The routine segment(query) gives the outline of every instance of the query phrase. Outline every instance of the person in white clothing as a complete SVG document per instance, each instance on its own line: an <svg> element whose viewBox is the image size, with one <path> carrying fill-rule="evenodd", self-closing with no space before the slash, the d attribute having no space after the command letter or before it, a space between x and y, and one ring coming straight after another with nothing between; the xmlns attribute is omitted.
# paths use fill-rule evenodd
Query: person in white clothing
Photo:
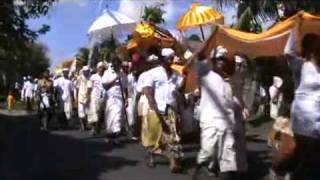
<svg viewBox="0 0 320 180"><path fill-rule="evenodd" d="M278 173L282 171L293 171L291 179L318 179L320 176L319 168L320 164L320 157L319 153L320 149L320 83L320 36L312 33L306 34L302 37L299 37L303 25L302 12L296 16L295 26L291 32L285 48L285 53L295 81L295 93L293 102L291 108L291 125L294 136L295 149L285 156L281 156L281 161L278 159L277 165L272 168ZM301 52L298 47L298 46L301 42ZM291 167L287 167L289 163Z"/></svg>
<svg viewBox="0 0 320 180"><path fill-rule="evenodd" d="M200 86L201 91L200 108L201 109L200 116L201 140L201 148L197 158L197 164L192 175L193 180L197 179L199 171L206 162L216 163L220 170L220 179L225 180L231 180L236 179L238 169L235 145L235 139L234 134L235 122L234 103L232 90L230 84L225 82L226 72L225 70L226 66L226 60L223 55L227 52L223 47L218 47L217 50L212 52L210 59L207 59L202 55L203 49L195 55L193 59L198 58L197 67Z"/></svg>
<svg viewBox="0 0 320 180"><path fill-rule="evenodd" d="M270 117L274 119L276 119L277 118L279 113L278 113L282 99L282 94L281 89L280 89L283 83L283 81L280 77L276 76L273 77L273 82L272 86L269 87L270 103Z"/></svg>
<svg viewBox="0 0 320 180"><path fill-rule="evenodd" d="M59 113L59 120L61 124L62 125L66 127L70 125L70 121L72 117L73 104L74 100L73 91L74 89L72 81L68 78L69 71L68 68L64 68L63 71L63 76L58 78L54 80L54 85L56 92L56 99L58 103Z"/></svg>
<svg viewBox="0 0 320 180"><path fill-rule="evenodd" d="M32 110L32 102L34 95L34 84L32 83L32 79L30 75L29 77L28 75L27 80L24 84L24 96L26 104L26 108L28 111Z"/></svg>
<svg viewBox="0 0 320 180"><path fill-rule="evenodd" d="M87 119L89 105L88 102L89 98L87 97L89 96L88 92L89 86L88 88L90 73L90 69L88 66L84 66L81 70L80 72L80 76L78 77L77 82L78 96L77 94L78 102L78 115L80 123L80 127L81 131L87 130L86 129Z"/></svg>
<svg viewBox="0 0 320 180"><path fill-rule="evenodd" d="M20 97L21 101L24 102L25 102L25 84L27 80L27 77L24 76L23 79L21 91L20 94L21 92Z"/></svg>
<svg viewBox="0 0 320 180"><path fill-rule="evenodd" d="M175 54L174 50L165 47L161 52L161 65L149 70L143 84L143 92L147 97L150 108L147 114L147 125L143 128L144 134L143 132L142 142L149 152L149 159L148 166L154 166L153 154L158 152L163 153L167 156L170 161L170 170L174 173L181 169L180 162L182 155L180 143L180 138L178 132L177 103L177 95L184 83L184 78L172 69L171 68Z"/></svg>
<svg viewBox="0 0 320 180"><path fill-rule="evenodd" d="M35 78L33 84L33 102L38 105L39 103L40 98L39 98L38 94L37 90L38 92L38 80L39 79ZM37 108L38 112L40 108L38 106Z"/></svg>
<svg viewBox="0 0 320 180"><path fill-rule="evenodd" d="M121 66L121 60L115 57L112 61L112 67L107 69L104 73L102 80L103 85L106 91L105 112L105 124L108 137L107 142L109 139L112 140L119 136L123 126L123 121L124 103L126 93L126 89L127 84L126 75L120 71Z"/></svg>
<svg viewBox="0 0 320 180"><path fill-rule="evenodd" d="M102 78L106 68L106 64L103 62L99 62L96 68L98 73L92 74L88 82L88 95L89 101L88 99L89 104L88 121L88 122L92 128L92 135L96 135L99 134L100 130L100 125L103 120L105 95L105 91L102 82Z"/></svg>

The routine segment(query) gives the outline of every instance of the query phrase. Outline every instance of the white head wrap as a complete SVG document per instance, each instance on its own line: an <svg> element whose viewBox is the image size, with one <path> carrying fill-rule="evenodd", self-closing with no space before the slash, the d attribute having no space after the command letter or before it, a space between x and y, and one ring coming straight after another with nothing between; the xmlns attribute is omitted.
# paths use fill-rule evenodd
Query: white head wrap
<svg viewBox="0 0 320 180"><path fill-rule="evenodd" d="M166 58L173 57L174 57L175 53L175 51L173 49L169 48L163 48L161 52L161 55Z"/></svg>
<svg viewBox="0 0 320 180"><path fill-rule="evenodd" d="M274 76L273 79L273 85L278 88L280 88L282 86L283 82L283 80L279 77L278 76Z"/></svg>
<svg viewBox="0 0 320 180"><path fill-rule="evenodd" d="M193 53L188 49L184 54L183 58L184 56L184 59L188 59L192 57Z"/></svg>
<svg viewBox="0 0 320 180"><path fill-rule="evenodd" d="M227 49L222 46L218 46L216 49L216 55L215 56L216 58L225 57L228 51L227 50Z"/></svg>
<svg viewBox="0 0 320 180"><path fill-rule="evenodd" d="M151 55L147 58L147 62L154 62L159 60L159 57L153 54Z"/></svg>
<svg viewBox="0 0 320 180"><path fill-rule="evenodd" d="M105 63L101 61L101 62L98 63L96 67L98 68L102 67L106 67L106 64Z"/></svg>
<svg viewBox="0 0 320 180"><path fill-rule="evenodd" d="M64 68L63 67L62 72L66 72L70 70L68 68Z"/></svg>
<svg viewBox="0 0 320 180"><path fill-rule="evenodd" d="M89 71L90 70L89 66L85 65L87 66L83 66L81 70L82 71Z"/></svg>
<svg viewBox="0 0 320 180"><path fill-rule="evenodd" d="M235 58L235 62L237 63L241 63L245 61L245 58L244 58L240 56L236 55Z"/></svg>

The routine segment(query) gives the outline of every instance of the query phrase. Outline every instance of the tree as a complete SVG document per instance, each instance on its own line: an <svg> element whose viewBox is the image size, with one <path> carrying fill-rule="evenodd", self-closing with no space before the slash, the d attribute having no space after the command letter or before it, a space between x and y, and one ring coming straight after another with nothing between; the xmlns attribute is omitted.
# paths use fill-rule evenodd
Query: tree
<svg viewBox="0 0 320 180"><path fill-rule="evenodd" d="M3 78L0 82L0 89L7 90L10 85L17 81L23 76L30 75L34 77L39 77L43 72L49 68L50 64L50 60L47 54L47 47L41 44L35 43L30 43L25 46L27 47L15 52L17 53L15 58L9 60L1 61L0 68L1 66L0 72L0 76Z"/></svg>
<svg viewBox="0 0 320 180"><path fill-rule="evenodd" d="M16 49L26 48L27 44L33 41L40 35L45 33L50 30L50 27L46 25L42 25L41 29L33 30L28 27L27 22L28 20L38 18L48 13L49 8L55 0L2 0L0 7L0 49L6 52L0 57L2 59L6 57L13 57Z"/></svg>
<svg viewBox="0 0 320 180"><path fill-rule="evenodd" d="M99 54L100 58L98 59L105 61L110 61L110 59L116 52L116 50L119 44L116 39L112 36L111 37L111 38L106 40L100 45L100 49Z"/></svg>
<svg viewBox="0 0 320 180"><path fill-rule="evenodd" d="M303 10L316 14L320 13L320 1L312 0L272 0L274 1L268 0L214 0L212 1L218 4L219 4L220 8L224 7L225 6L233 6L238 3L238 7L237 16L239 19L249 6L251 10L255 19L256 22L258 17L259 18L263 21L265 21L269 19L278 20L281 18L282 14L279 13L279 11L283 10L283 17L287 17L291 16L300 10Z"/></svg>
<svg viewBox="0 0 320 180"><path fill-rule="evenodd" d="M45 33L50 30L50 27L46 25L42 25L41 29L33 30L27 25L27 20L38 18L48 13L49 9L53 4L55 0L1 0L0 7L0 73L2 86L8 86L10 81L15 80L19 74L25 73L25 67L30 66L29 72L37 75L37 71L48 65L48 58L43 58L46 50L45 46L35 44L34 42L38 36ZM28 61L31 59L43 59L38 62Z"/></svg>
<svg viewBox="0 0 320 180"><path fill-rule="evenodd" d="M262 31L262 28L260 24L262 22L257 22L256 19L255 19L250 7L247 7L247 8L242 14L238 20L237 24L233 27L235 29L247 32L253 32L258 33Z"/></svg>
<svg viewBox="0 0 320 180"><path fill-rule="evenodd" d="M156 24L160 24L165 22L163 16L165 12L162 8L163 4L160 4L158 5L146 7L144 9L144 16L143 14L142 18L144 21Z"/></svg>
<svg viewBox="0 0 320 180"><path fill-rule="evenodd" d="M85 65L88 64L89 59L89 55L90 51L89 48L84 47L80 47L82 48L79 48L77 53L76 56L78 60L83 61L81 62Z"/></svg>

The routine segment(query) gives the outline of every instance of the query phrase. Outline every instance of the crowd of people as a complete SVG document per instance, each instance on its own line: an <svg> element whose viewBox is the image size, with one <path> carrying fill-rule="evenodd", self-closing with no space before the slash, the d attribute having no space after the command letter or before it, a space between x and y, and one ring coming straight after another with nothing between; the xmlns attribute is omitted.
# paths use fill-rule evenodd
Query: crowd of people
<svg viewBox="0 0 320 180"><path fill-rule="evenodd" d="M235 55L233 59L227 59L227 49L219 46L213 50L209 57L204 55L206 43L201 49L186 57L184 73L178 72L172 68L173 63L180 61L174 50L169 48L155 49L144 55L137 53L132 54L131 60L126 63L116 57L111 58L109 62L99 62L93 70L87 66L82 67L78 75L70 73L68 68L64 68L61 74L51 77L49 72L43 73L42 79L32 81L29 77L24 80L21 97L28 105L33 101L38 102L39 112L43 130L50 129L49 123L55 113L61 128L67 128L70 124L72 118L77 114L81 131L91 129L93 135L100 134L103 127L107 135L106 142L118 144L117 139L124 130L131 138L140 140L148 153L147 166L151 168L156 164L154 156L163 155L169 159L171 173L181 172L183 156L181 140L185 124L193 124L197 120L199 127L194 124L194 129L200 129L200 149L192 176L196 180L200 169L205 166L212 175L219 175L220 179L227 180L234 180L247 171L246 144L244 122L250 117L249 109L244 102L242 90L244 78L240 71L242 64L249 60L241 55ZM269 144L276 149L271 169L272 179L280 179L285 177L288 173L292 173L291 179L310 179L309 175L316 172L320 162L318 151L320 150L320 113L320 37L314 34L306 34L302 41L302 53L296 50L298 25L292 31L284 52L288 67L292 70L292 77L295 81L294 95L293 99L287 98L284 86L288 80L283 77L277 76L273 77L273 83L266 92L270 97L270 115L275 121ZM199 86L193 92L185 93L186 74L192 70L196 69ZM275 137L278 132L282 135L280 139ZM306 152L311 157L305 157ZM78 107L76 113L74 107Z"/></svg>

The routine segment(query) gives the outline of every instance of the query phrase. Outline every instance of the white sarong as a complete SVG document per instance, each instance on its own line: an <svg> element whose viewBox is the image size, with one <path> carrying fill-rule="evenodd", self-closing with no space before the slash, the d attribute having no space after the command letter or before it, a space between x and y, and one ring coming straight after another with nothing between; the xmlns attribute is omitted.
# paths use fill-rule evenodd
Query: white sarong
<svg viewBox="0 0 320 180"><path fill-rule="evenodd" d="M121 124L123 109L123 103L121 98L109 96L106 101L105 114L105 119L106 129L108 134L119 133L121 130Z"/></svg>
<svg viewBox="0 0 320 180"><path fill-rule="evenodd" d="M64 112L67 120L70 120L72 116L72 102L70 98L69 98L63 102Z"/></svg>
<svg viewBox="0 0 320 180"><path fill-rule="evenodd" d="M103 113L104 107L104 100L103 98L95 97L91 97L91 100L89 105L88 120L89 123L94 123L98 122Z"/></svg>
<svg viewBox="0 0 320 180"><path fill-rule="evenodd" d="M89 108L88 104L83 104L85 103L78 102L78 114L79 118L85 118L88 114L88 110Z"/></svg>
<svg viewBox="0 0 320 180"><path fill-rule="evenodd" d="M235 141L234 136L232 130L225 130L223 131L218 129L214 127L207 127L201 129L201 148L197 158L197 163L200 164L213 160L212 162L215 163L219 163L220 170L221 172L236 171L238 170L237 166L235 145Z"/></svg>

